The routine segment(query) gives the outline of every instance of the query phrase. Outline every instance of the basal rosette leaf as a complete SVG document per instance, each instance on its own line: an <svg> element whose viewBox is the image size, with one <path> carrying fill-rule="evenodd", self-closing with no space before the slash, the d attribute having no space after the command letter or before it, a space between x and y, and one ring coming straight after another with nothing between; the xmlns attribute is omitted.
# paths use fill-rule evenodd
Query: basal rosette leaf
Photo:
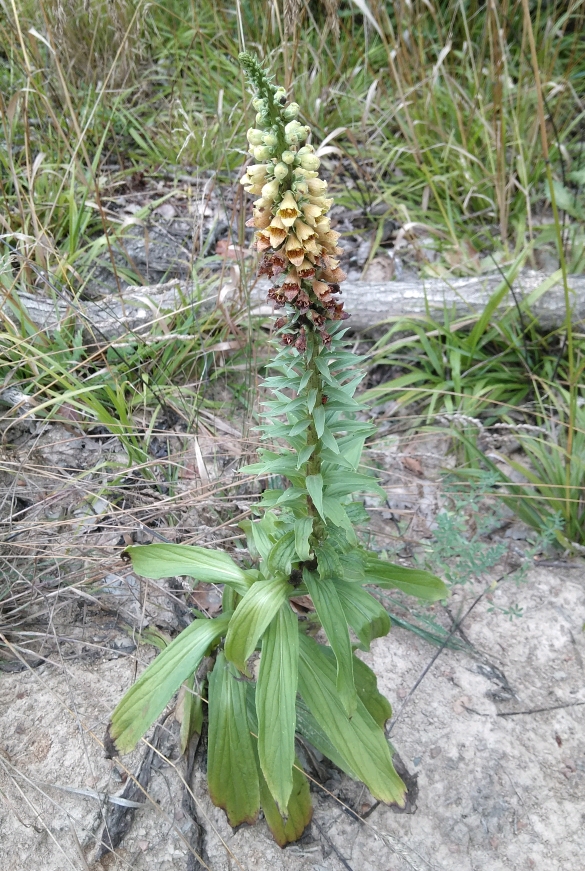
<svg viewBox="0 0 585 871"><path fill-rule="evenodd" d="M281 607L288 599L288 595L291 588L286 577L255 582L239 603L231 619L225 643L225 656L243 673L246 669L246 662L253 652L260 638Z"/></svg>
<svg viewBox="0 0 585 871"><path fill-rule="evenodd" d="M369 651L371 642L374 638L386 636L390 630L390 619L388 614L381 604L369 593L358 584L348 581L336 580L335 585L347 622L361 642L362 648Z"/></svg>
<svg viewBox="0 0 585 871"><path fill-rule="evenodd" d="M291 775L292 787L285 815L281 814L261 771L259 772L261 805L267 823L275 840L281 847L298 840L311 820L313 813L309 782L302 770L299 760L295 757Z"/></svg>
<svg viewBox="0 0 585 871"><path fill-rule="evenodd" d="M108 734L118 752L123 753L130 752L139 740L162 712L182 683L194 673L210 646L226 633L230 618L230 614L207 620L196 620L166 647L147 668L119 702L112 715L108 730Z"/></svg>
<svg viewBox="0 0 585 871"><path fill-rule="evenodd" d="M321 645L307 636L300 634L299 691L308 708L318 724L344 761L344 766L368 787L375 798L388 803L404 804L405 786L393 767L390 750L383 731L373 718L359 697L357 701L356 711L351 719L347 717L337 691L335 666Z"/></svg>
<svg viewBox="0 0 585 871"><path fill-rule="evenodd" d="M262 638L262 651L255 697L258 723L258 750L260 767L272 795L281 811L285 815L293 787L292 765L294 761L295 707L298 679L298 623L289 603L285 602L271 622Z"/></svg>
<svg viewBox="0 0 585 871"><path fill-rule="evenodd" d="M133 569L141 576L156 579L172 576L185 575L206 583L228 584L241 594L245 594L251 584L251 578L228 555L220 551L189 545L156 543L158 544L130 546L125 552L131 557Z"/></svg>
<svg viewBox="0 0 585 871"><path fill-rule="evenodd" d="M364 583L370 584L389 589L398 589L405 593L426 601L437 601L448 597L449 591L444 582L437 577L426 571L397 565L381 560L375 554L367 554L366 559L364 577Z"/></svg>
<svg viewBox="0 0 585 871"><path fill-rule="evenodd" d="M234 666L227 662L224 654L220 652L209 680L209 731L207 773L210 796L214 804L226 811L230 825L235 826L245 822L251 824L256 821L260 807L260 791L257 765L246 707L246 682L241 680Z"/></svg>
<svg viewBox="0 0 585 871"><path fill-rule="evenodd" d="M359 697L370 714L377 724L383 729L386 723L392 717L392 708L389 702L384 695L379 692L377 685L377 679L375 674L357 655L354 659L354 676L357 692Z"/></svg>

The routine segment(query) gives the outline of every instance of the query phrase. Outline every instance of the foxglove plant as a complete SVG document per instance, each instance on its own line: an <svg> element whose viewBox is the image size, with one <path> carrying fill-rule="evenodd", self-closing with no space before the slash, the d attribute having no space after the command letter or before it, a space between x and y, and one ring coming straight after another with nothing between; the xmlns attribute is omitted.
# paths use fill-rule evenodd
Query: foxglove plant
<svg viewBox="0 0 585 871"><path fill-rule="evenodd" d="M447 596L446 585L429 573L391 564L360 544L354 526L369 519L356 494L368 491L385 495L374 479L359 469L363 445L374 428L357 417L361 407L354 394L363 376L358 358L346 348L340 322L347 317L338 298L344 275L339 266L338 234L330 228L326 183L318 177L319 160L308 140L311 131L297 120L299 109L271 80L255 58L243 53L241 61L255 96L256 126L247 133L254 160L242 179L247 191L259 195L250 224L257 228L256 246L263 254L259 271L275 280L268 296L286 313L275 323L280 346L271 365L275 374L264 381L273 398L265 404L262 436L277 447L261 450L258 462L240 471L279 478L287 485L266 490L256 509L256 518L242 523L252 564L244 568L223 552L192 546L161 543L127 549L136 573L152 579L178 575L224 585L222 614L212 620L197 612L194 621L152 662L115 708L108 730L108 743L113 752L129 752L154 722L184 682L190 704L183 706L182 746L186 746L193 725L200 730L202 700L207 702L209 737L207 771L211 800L225 809L231 826L255 822L261 809L279 845L298 839L312 815L309 784L294 750L297 735L352 777L363 782L377 800L401 804L406 790L392 763L392 753L383 729L392 709L378 690L374 672L354 653L390 631L389 615L366 586L394 588L430 602ZM309 595L327 643L317 641L310 630L313 625L294 610L290 599ZM213 669L199 673L206 656L214 659Z"/></svg>

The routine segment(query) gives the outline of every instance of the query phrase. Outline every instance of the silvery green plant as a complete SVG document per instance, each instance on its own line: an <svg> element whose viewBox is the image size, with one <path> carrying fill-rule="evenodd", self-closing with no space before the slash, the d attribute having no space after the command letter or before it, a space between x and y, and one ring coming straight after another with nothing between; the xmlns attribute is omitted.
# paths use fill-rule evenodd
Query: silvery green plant
<svg viewBox="0 0 585 871"><path fill-rule="evenodd" d="M377 800L403 804L405 787L394 768L384 726L392 709L378 690L375 674L354 652L369 649L373 639L389 633L389 615L367 587L395 588L430 602L447 596L446 586L430 573L391 564L360 544L354 527L369 520L357 495L368 491L385 495L374 479L359 468L363 445L374 428L357 417L361 407L354 394L363 376L359 359L346 348L340 322L347 316L337 298L344 277L336 257L341 253L327 215L332 201L324 196L327 184L318 177L319 160L308 140L311 131L297 120L299 108L273 83L254 57L243 53L241 61L255 96L256 126L247 132L254 163L241 180L248 191L259 195L250 224L257 228L256 246L264 254L259 270L275 281L268 296L285 311L275 325L279 346L264 384L273 397L265 403L262 436L274 447L259 451L259 462L240 471L286 482L264 492L253 519L242 523L253 565L244 567L224 552L195 546L161 543L127 549L136 573L153 579L177 575L224 585L222 614L212 619L199 614L156 658L118 704L112 716L107 739L115 752L129 752L164 710L182 684L186 684L182 739L185 747L190 729L186 716L200 729L202 701L206 702L209 732L207 769L210 797L226 811L231 826L257 821L261 810L279 845L298 839L312 815L309 784L294 750L298 735L350 776L365 784ZM317 641L310 630L315 624L298 615L290 601L301 595L310 596L327 644ZM214 662L202 676L201 662Z"/></svg>

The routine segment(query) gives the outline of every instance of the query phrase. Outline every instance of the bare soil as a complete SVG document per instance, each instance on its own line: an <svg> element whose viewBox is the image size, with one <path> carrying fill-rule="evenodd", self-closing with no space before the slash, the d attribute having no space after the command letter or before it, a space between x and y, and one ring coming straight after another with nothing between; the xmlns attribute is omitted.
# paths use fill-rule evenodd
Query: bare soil
<svg viewBox="0 0 585 871"><path fill-rule="evenodd" d="M408 770L417 777L418 796L409 814L374 805L365 790L333 770L326 771L325 788L314 784L314 819L301 841L281 851L272 841L264 822L232 832L223 813L211 805L205 791L203 745L196 754L188 787L184 779L190 761L177 758L176 727L171 713L155 735L131 756L117 761L106 760L101 739L111 710L151 655L147 646L132 651L132 641L102 619L87 620L85 637L68 646L63 641L40 666L0 675L0 870L13 871L35 867L44 871L121 869L185 869L298 871L302 869L372 871L499 871L572 868L585 848L585 702L584 675L585 571L581 562L534 568L521 586L504 582L495 589L491 604L504 608L516 602L523 608L523 616L512 621L483 598L464 621L464 632L473 649L440 651L400 628L363 655L379 676L379 685L395 706L390 736ZM135 789L131 800L141 804L136 810L112 803L123 793L128 773L143 770L149 768L145 790ZM462 588L453 599L452 610L463 613L482 590ZM98 844L126 826L128 831L112 853ZM119 645L105 649L104 638L117 631ZM410 692L435 655L436 660L411 696ZM164 600L164 593L153 588L142 593Z"/></svg>

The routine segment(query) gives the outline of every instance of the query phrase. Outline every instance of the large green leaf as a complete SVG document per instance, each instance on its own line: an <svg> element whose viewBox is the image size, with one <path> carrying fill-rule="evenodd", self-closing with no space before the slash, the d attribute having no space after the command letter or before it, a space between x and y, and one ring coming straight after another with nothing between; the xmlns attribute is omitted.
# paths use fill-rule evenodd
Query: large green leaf
<svg viewBox="0 0 585 871"><path fill-rule="evenodd" d="M318 724L343 758L347 766L370 790L373 796L384 802L404 804L405 786L394 769L388 744L383 731L377 724L359 698L354 716L348 720L337 691L335 666L319 644L310 637L300 634L299 691Z"/></svg>
<svg viewBox="0 0 585 871"><path fill-rule="evenodd" d="M365 570L365 583L373 584L383 588L399 589L408 594L427 601L435 601L449 597L449 590L442 580L427 571L400 566L381 560L374 555L367 554Z"/></svg>
<svg viewBox="0 0 585 871"><path fill-rule="evenodd" d="M337 665L336 672L336 687L347 716L352 716L355 711L357 701L357 697L353 674L353 655L346 617L336 589L334 581L330 578L322 578L311 572L306 571L303 577L319 618L335 656Z"/></svg>
<svg viewBox="0 0 585 871"><path fill-rule="evenodd" d="M369 713L378 725L383 728L392 715L392 708L387 698L378 691L376 674L358 657L354 655L353 660L354 679L358 695ZM323 652L332 664L335 664L334 654L328 647L322 647ZM329 755L325 751L321 750L325 755Z"/></svg>
<svg viewBox="0 0 585 871"><path fill-rule="evenodd" d="M207 774L210 795L214 804L225 809L231 826L236 826L244 822L252 824L257 820L260 804L260 792L257 766L246 708L246 682L241 680L233 666L227 662L224 655L220 652L209 680L209 732Z"/></svg>
<svg viewBox="0 0 585 871"><path fill-rule="evenodd" d="M330 535L329 539L319 544L315 548L315 554L318 564L318 574L322 577L336 578L342 576L343 568L339 556L340 552L340 548L332 545Z"/></svg>
<svg viewBox="0 0 585 871"><path fill-rule="evenodd" d="M225 553L196 546L163 543L157 544L130 546L126 551L131 558L134 571L141 576L156 579L172 576L185 575L207 583L229 584L238 592L243 595L250 586L250 581L245 572Z"/></svg>
<svg viewBox="0 0 585 871"><path fill-rule="evenodd" d="M331 742L312 714L302 698L297 697L296 707L297 719L297 733L302 737L328 759L332 761L336 766L355 780L360 780L358 776L350 767L345 759Z"/></svg>
<svg viewBox="0 0 585 871"><path fill-rule="evenodd" d="M225 650L226 657L238 667L244 673L247 660L254 650L260 638L282 605L287 601L289 592L291 588L286 577L263 581L258 581L250 588L238 605L232 617L226 639Z"/></svg>
<svg viewBox="0 0 585 871"><path fill-rule="evenodd" d="M256 693L256 706L258 721L258 749L260 765L269 788L281 811L285 814L293 786L292 767L294 759L295 707L298 679L298 622L288 602L284 602L262 637L262 651Z"/></svg>
<svg viewBox="0 0 585 871"><path fill-rule="evenodd" d="M150 664L137 681L127 692L114 710L109 727L109 734L119 752L129 752L157 718L184 681L195 671L208 648L227 631L230 615L223 615L212 620L196 620L188 627Z"/></svg>
<svg viewBox="0 0 585 871"><path fill-rule="evenodd" d="M201 734L203 719L203 706L202 691L203 687L195 685L195 675L191 675L184 683L180 692L175 716L180 723L180 752L184 754L194 733Z"/></svg>
<svg viewBox="0 0 585 871"><path fill-rule="evenodd" d="M377 679L375 674L357 655L354 659L354 677L358 695L366 708L372 717L381 728L384 728L386 721L392 717L392 708L389 702L384 695L379 692L377 685Z"/></svg>
<svg viewBox="0 0 585 871"><path fill-rule="evenodd" d="M311 819L313 811L308 779L302 771L299 761L295 758L291 776L292 784L292 789L284 817L280 813L276 803L261 772L259 772L261 805L268 825L276 842L282 847L299 839Z"/></svg>
<svg viewBox="0 0 585 871"><path fill-rule="evenodd" d="M358 584L341 580L336 580L335 585L347 621L361 642L362 648L369 651L371 642L374 638L385 636L390 630L391 623L388 613L378 601Z"/></svg>

